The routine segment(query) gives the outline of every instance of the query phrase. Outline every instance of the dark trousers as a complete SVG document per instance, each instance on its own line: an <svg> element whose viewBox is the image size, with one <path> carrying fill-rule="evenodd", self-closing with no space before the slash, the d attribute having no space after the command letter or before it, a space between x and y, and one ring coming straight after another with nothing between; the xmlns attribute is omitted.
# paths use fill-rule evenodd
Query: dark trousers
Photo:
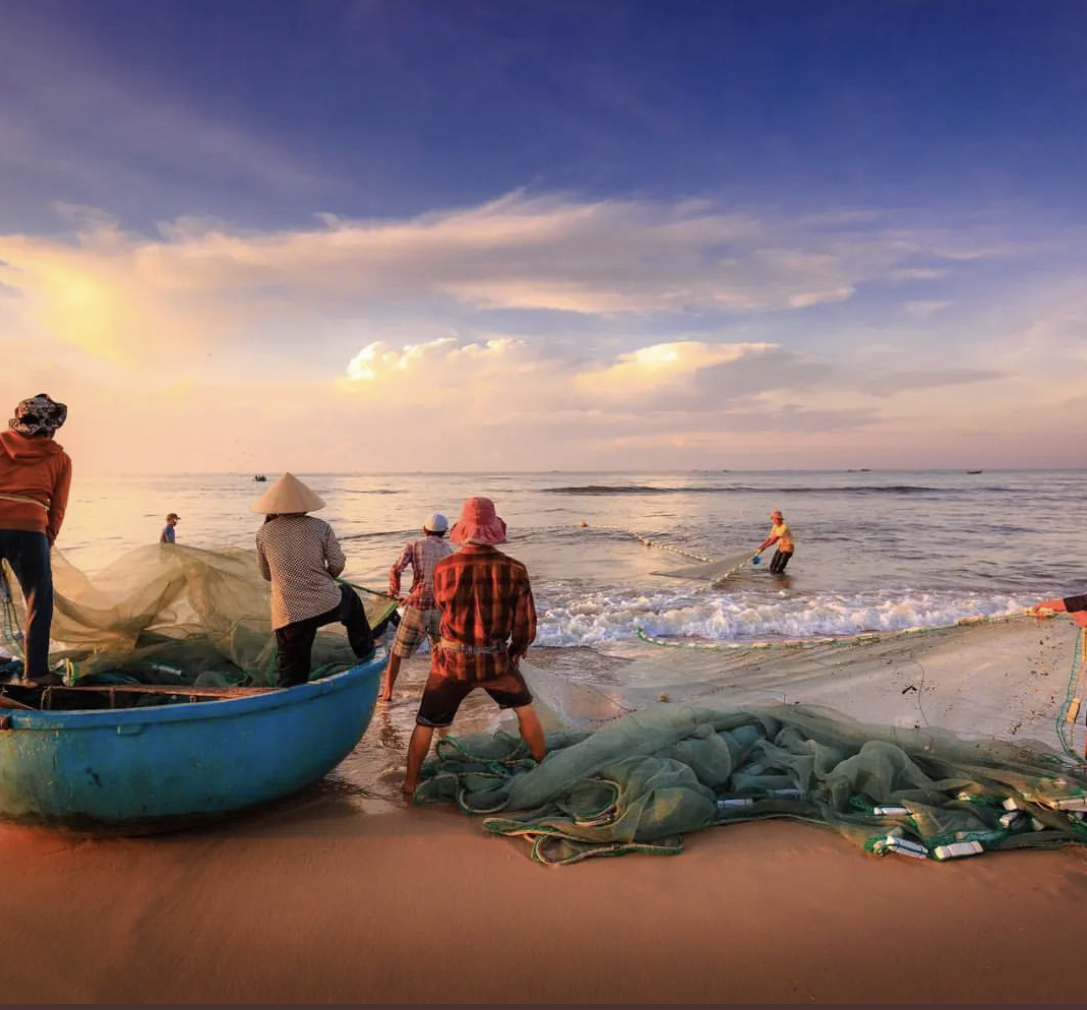
<svg viewBox="0 0 1087 1010"><path fill-rule="evenodd" d="M289 624L275 630L278 650L277 669L277 686L284 688L307 683L310 673L312 648L318 628L338 621L346 627L348 639L357 659L367 659L374 651L374 640L364 608L357 594L347 586L340 585L341 602L326 613Z"/></svg>
<svg viewBox="0 0 1087 1010"><path fill-rule="evenodd" d="M26 660L25 675L32 678L42 678L48 673L48 654L54 599L50 560L50 547L45 533L0 529L0 559L7 561L14 573L26 599L27 621L24 645Z"/></svg>
<svg viewBox="0 0 1087 1010"><path fill-rule="evenodd" d="M771 573L778 574L784 573L787 564L789 560L793 555L793 551L785 552L777 550L772 559L769 570Z"/></svg>

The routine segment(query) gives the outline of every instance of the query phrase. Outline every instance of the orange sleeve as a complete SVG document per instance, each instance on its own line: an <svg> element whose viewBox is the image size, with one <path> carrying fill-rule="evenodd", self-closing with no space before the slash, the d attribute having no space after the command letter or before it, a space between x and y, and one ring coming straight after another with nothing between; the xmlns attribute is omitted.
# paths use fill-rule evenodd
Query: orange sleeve
<svg viewBox="0 0 1087 1010"><path fill-rule="evenodd" d="M70 457L65 454L52 491L46 533L51 547L59 534L64 518L67 506L71 481L72 469Z"/></svg>

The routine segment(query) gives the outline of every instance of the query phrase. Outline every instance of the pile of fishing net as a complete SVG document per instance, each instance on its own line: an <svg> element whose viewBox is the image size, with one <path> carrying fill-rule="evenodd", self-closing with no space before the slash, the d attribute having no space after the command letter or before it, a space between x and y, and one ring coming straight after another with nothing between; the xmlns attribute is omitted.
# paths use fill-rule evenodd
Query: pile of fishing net
<svg viewBox="0 0 1087 1010"><path fill-rule="evenodd" d="M270 624L270 584L260 576L254 551L240 549L206 550L180 545L148 545L124 554L91 580L54 550L52 558L55 600L51 638L60 648L51 654L51 664L64 663L68 679L88 683L132 682L210 686L242 685L265 686L274 685L276 644ZM314 647L312 680L357 664L340 624L319 631ZM358 587L372 628L379 634L397 605L390 597ZM16 588L5 611L3 646L17 658L22 625L21 595ZM9 570L7 577L10 586L18 586Z"/></svg>
<svg viewBox="0 0 1087 1010"><path fill-rule="evenodd" d="M945 859L1002 849L1087 843L1087 772L1054 751L994 740L965 740L943 730L864 725L828 709L808 705L720 708L665 703L627 714L595 729L549 733L547 759L538 766L529 758L519 737L505 732L441 740L415 795L416 803L455 802L466 812L484 816L483 826L491 832L528 839L533 859L546 864L566 864L590 857L638 852L679 853L684 834L704 827L766 817L786 817L830 825L875 853Z"/></svg>

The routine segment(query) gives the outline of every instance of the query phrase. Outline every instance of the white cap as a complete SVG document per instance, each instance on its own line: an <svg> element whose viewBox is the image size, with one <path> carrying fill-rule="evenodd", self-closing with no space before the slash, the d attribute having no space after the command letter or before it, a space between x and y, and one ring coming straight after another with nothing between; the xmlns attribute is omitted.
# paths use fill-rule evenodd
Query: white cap
<svg viewBox="0 0 1087 1010"><path fill-rule="evenodd" d="M448 521L445 516L439 513L433 513L424 521L424 529L429 532L444 533L448 531Z"/></svg>

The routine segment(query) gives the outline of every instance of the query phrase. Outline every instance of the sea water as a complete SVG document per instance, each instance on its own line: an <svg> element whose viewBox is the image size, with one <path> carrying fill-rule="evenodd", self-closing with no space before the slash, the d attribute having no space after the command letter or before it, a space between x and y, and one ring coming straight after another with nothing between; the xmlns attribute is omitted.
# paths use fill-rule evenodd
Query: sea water
<svg viewBox="0 0 1087 1010"><path fill-rule="evenodd" d="M708 471L667 473L299 474L328 504L319 515L332 524L348 556L348 577L376 588L385 587L389 566L429 513L440 510L454 522L467 496L490 496L509 526L508 552L528 564L540 616L538 645L603 647L630 640L640 628L652 636L721 643L852 635L948 625L964 618L1012 614L1046 596L1082 591L1087 585L1087 470L1050 471L833 471ZM253 482L251 474L77 477L59 547L80 567L93 572L127 549L157 540L167 512L179 512L178 541L198 547L250 546L261 519L248 507L269 484ZM687 556L714 559L756 548L767 535L770 510L782 509L796 539L796 552L784 576L773 576L768 564L744 567L719 586L651 574L692 563Z"/></svg>

